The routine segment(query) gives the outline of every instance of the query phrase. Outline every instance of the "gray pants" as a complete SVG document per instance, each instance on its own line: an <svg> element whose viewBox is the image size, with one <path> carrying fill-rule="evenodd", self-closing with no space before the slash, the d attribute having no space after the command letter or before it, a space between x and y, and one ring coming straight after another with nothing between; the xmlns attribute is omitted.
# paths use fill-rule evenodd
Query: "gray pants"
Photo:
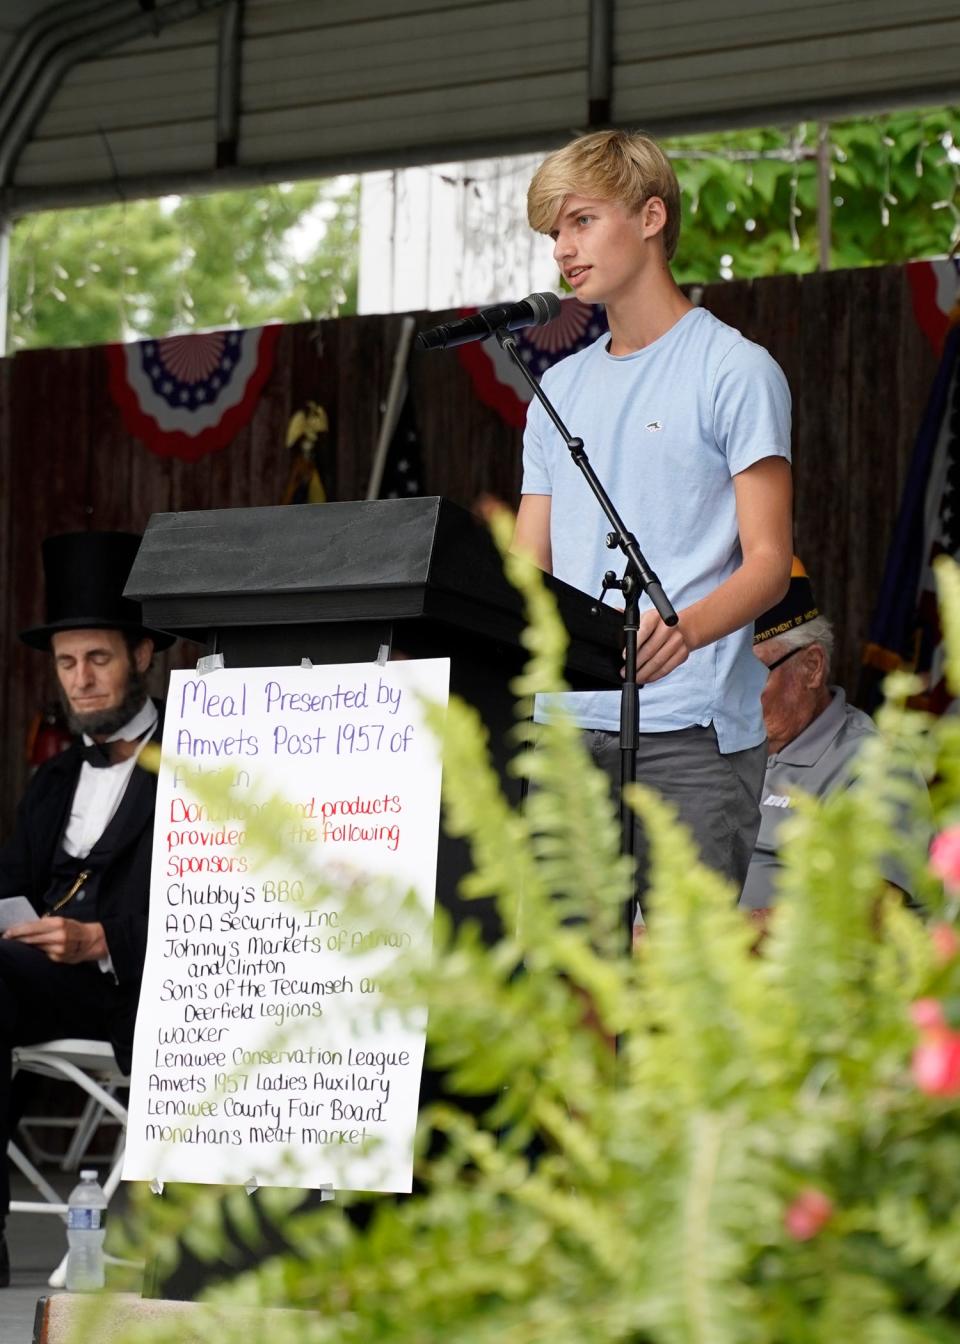
<svg viewBox="0 0 960 1344"><path fill-rule="evenodd" d="M652 788L677 808L681 821L691 830L704 863L729 879L736 887L737 898L745 880L760 822L759 804L767 759L766 743L738 752L721 754L714 727L704 727L696 726L669 732L640 734L636 772L637 782ZM618 733L587 729L584 735L591 755L610 777L614 802L620 804L620 750ZM649 851L642 824L636 820L637 894L641 907L648 882Z"/></svg>

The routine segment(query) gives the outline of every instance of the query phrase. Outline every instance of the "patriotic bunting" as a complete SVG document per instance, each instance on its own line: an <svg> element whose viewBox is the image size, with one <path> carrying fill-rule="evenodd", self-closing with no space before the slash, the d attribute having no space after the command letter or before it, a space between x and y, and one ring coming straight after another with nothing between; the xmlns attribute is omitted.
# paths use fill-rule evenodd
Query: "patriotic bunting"
<svg viewBox="0 0 960 1344"><path fill-rule="evenodd" d="M915 316L936 354L941 352L960 298L960 267L956 258L909 263L905 269L911 292Z"/></svg>
<svg viewBox="0 0 960 1344"><path fill-rule="evenodd" d="M608 328L604 309L598 305L585 305L575 298L561 300L561 314L546 324L522 329L514 332L519 352L530 369L538 378L553 364L593 343ZM469 372L479 399L498 412L507 423L522 428L532 394L509 357L493 338L458 346L460 360ZM459 315L468 316L479 310L475 307L462 309Z"/></svg>
<svg viewBox="0 0 960 1344"><path fill-rule="evenodd" d="M153 453L192 462L227 445L249 421L272 368L280 325L166 338L106 346L111 396L120 409L126 428Z"/></svg>

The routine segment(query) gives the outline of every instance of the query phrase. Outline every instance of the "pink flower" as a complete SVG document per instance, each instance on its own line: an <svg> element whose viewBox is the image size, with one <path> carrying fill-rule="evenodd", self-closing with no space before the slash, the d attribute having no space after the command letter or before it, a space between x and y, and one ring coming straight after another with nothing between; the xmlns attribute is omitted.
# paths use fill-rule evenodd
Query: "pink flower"
<svg viewBox="0 0 960 1344"><path fill-rule="evenodd" d="M944 1030L947 1026L941 1003L936 998L928 997L915 1001L910 1008L910 1014L912 1022L921 1032L939 1031Z"/></svg>
<svg viewBox="0 0 960 1344"><path fill-rule="evenodd" d="M786 1211L784 1218L785 1227L789 1236L796 1241L806 1241L815 1237L832 1216L834 1209L833 1201L821 1190L810 1187L801 1191L792 1202Z"/></svg>
<svg viewBox="0 0 960 1344"><path fill-rule="evenodd" d="M914 1050L911 1067L914 1080L918 1088L928 1096L955 1096L960 1094L960 1033L944 1028L927 1032Z"/></svg>
<svg viewBox="0 0 960 1344"><path fill-rule="evenodd" d="M934 840L930 849L929 866L932 872L941 879L948 888L955 890L960 888L960 826L952 826L941 832Z"/></svg>
<svg viewBox="0 0 960 1344"><path fill-rule="evenodd" d="M931 927L930 934L936 960L939 964L944 965L954 960L960 952L960 937L952 925L944 922L938 922Z"/></svg>

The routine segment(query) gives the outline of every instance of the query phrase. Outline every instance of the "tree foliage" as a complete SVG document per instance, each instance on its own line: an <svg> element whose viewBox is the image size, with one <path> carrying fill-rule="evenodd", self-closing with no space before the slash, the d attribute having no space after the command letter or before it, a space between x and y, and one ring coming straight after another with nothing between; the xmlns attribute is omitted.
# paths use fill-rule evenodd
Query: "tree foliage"
<svg viewBox="0 0 960 1344"><path fill-rule="evenodd" d="M683 225L674 273L683 284L817 270L818 125L808 122L797 127L665 140L682 186ZM830 124L827 134L830 174L831 265L836 268L895 263L945 254L960 235L960 114L955 107L919 112L912 110Z"/></svg>
<svg viewBox="0 0 960 1344"><path fill-rule="evenodd" d="M10 269L10 342L12 349L97 343L232 325L253 325L271 319L294 321L355 311L358 214L358 186L354 183L298 183L204 196L169 198L36 214L18 221L12 233Z"/></svg>
<svg viewBox="0 0 960 1344"><path fill-rule="evenodd" d="M924 1092L911 1069L916 1000L935 1001L955 1019L960 1001L960 939L931 936L920 919L893 899L881 876L882 858L898 843L927 907L950 925L958 911L926 867L925 825L896 841L891 821L905 801L907 757L938 780L933 801L944 826L960 817L960 719L931 720L902 707L912 679L900 676L862 764L864 787L800 807L790 829L781 902L761 956L727 885L697 862L691 839L656 798L637 789L635 801L652 837L649 933L633 957L622 946L621 907L629 883L607 790L570 724L551 725L533 749L526 729L514 767L538 784L525 811L513 812L500 793L477 714L453 702L445 735L445 825L471 844L475 864L464 894L498 901L506 931L494 948L482 947L473 929L440 930L434 968L406 967L392 986L399 1002L429 999L431 1062L446 1071L452 1097L421 1116L418 1194L399 1200L373 1197L365 1217L351 1216L348 1198L322 1208L299 1208L296 1191L264 1191L263 1205L292 1249L231 1280L225 1225L255 1243L257 1223L244 1193L178 1186L161 1202L144 1191L127 1248L170 1259L180 1238L226 1280L210 1294L212 1315L193 1324L199 1338L328 1344L712 1344L960 1344L960 1078L948 1095ZM559 685L560 623L531 570L509 562L537 615L529 638L537 668L519 689ZM124 1333L127 1344L185 1337L179 1320ZM960 627L960 575L947 573L947 634ZM288 1315L235 1319L224 1308L295 1307ZM950 680L960 689L960 650L952 647Z"/></svg>

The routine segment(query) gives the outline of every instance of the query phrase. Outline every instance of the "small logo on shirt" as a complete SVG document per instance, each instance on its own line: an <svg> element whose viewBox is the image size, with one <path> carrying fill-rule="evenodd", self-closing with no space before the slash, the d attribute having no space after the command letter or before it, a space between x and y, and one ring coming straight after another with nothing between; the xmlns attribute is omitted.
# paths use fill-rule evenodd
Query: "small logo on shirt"
<svg viewBox="0 0 960 1344"><path fill-rule="evenodd" d="M660 431L662 428L662 422L659 420L652 420L645 425L646 431L652 433Z"/></svg>
<svg viewBox="0 0 960 1344"><path fill-rule="evenodd" d="M762 806L767 807L788 808L793 804L789 796L777 795L770 792L763 800Z"/></svg>

